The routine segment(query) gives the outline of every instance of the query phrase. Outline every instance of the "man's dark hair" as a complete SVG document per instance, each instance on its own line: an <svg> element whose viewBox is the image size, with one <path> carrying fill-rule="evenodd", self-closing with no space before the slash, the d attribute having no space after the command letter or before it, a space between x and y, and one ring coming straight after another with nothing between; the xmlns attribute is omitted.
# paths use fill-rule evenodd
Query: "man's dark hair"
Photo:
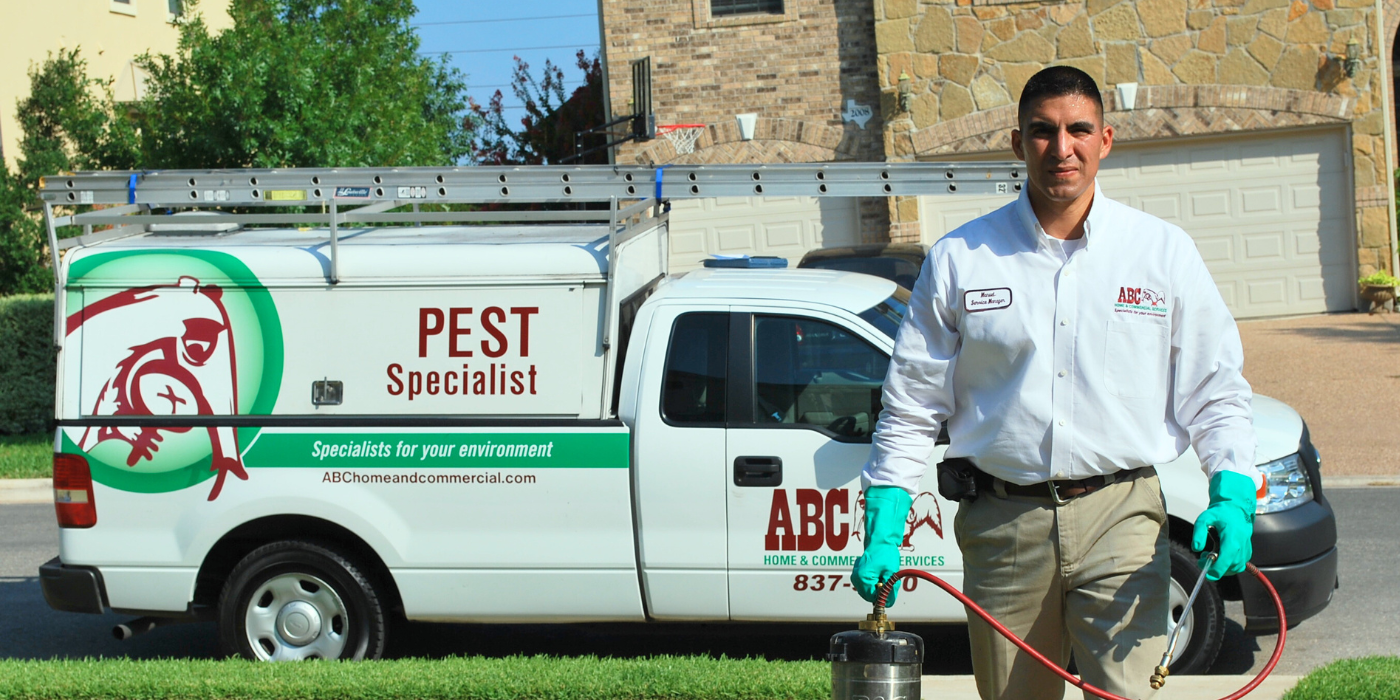
<svg viewBox="0 0 1400 700"><path fill-rule="evenodd" d="M1100 118L1103 112L1103 100L1098 87L1093 79L1085 72L1077 68L1062 65L1045 68L1032 76L1026 84L1020 97L1018 108L1018 124L1023 125L1031 108L1041 100L1048 98L1072 95L1082 96L1090 99L1097 105Z"/></svg>

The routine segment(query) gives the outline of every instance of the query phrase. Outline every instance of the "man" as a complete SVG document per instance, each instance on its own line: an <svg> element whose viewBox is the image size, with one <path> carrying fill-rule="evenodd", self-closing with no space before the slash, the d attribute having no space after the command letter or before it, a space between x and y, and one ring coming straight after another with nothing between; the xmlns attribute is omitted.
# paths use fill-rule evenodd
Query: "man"
<svg viewBox="0 0 1400 700"><path fill-rule="evenodd" d="M1193 445L1210 480L1210 506L1196 521L1193 546L1200 552L1211 528L1222 538L1220 557L1208 567L1211 579L1240 572L1248 560L1257 485L1249 387L1241 375L1242 351L1236 326L1189 236L1179 228L1105 197L1096 186L1097 165L1112 149L1113 129L1104 123L1101 96L1091 77L1075 68L1059 66L1036 73L1023 90L1011 146L1026 164L1027 184L1017 201L952 232L932 246L898 335L884 389L884 406L862 481L866 491L866 550L855 566L852 583L866 600L899 565L898 549L912 493L917 493L941 423L946 421L950 442L944 467L959 467L978 493L964 495L953 526L964 557L963 591L1042 653L1065 666L1073 655L1086 681L1122 696L1149 697L1149 678L1165 651L1170 567L1165 510L1155 469ZM1062 698L1065 684L974 616L968 615L974 666L981 698Z"/></svg>

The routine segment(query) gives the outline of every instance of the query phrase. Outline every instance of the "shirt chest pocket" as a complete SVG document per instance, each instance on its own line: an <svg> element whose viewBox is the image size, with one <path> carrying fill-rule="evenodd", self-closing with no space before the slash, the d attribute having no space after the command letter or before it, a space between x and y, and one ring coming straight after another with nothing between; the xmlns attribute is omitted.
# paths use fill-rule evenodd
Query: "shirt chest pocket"
<svg viewBox="0 0 1400 700"><path fill-rule="evenodd" d="M1104 385L1109 393L1122 398L1145 399L1165 397L1168 379L1169 341L1167 327L1153 323L1118 321L1109 321L1107 325L1104 370Z"/></svg>

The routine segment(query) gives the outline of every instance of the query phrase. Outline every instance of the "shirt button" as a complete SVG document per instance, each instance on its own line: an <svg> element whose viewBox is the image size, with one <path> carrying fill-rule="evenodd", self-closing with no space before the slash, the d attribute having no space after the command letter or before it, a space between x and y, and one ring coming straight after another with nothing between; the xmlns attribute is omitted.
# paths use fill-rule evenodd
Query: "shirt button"
<svg viewBox="0 0 1400 700"><path fill-rule="evenodd" d="M1067 371L1062 370L1058 372L1058 376L1063 378L1067 375Z"/></svg>
<svg viewBox="0 0 1400 700"><path fill-rule="evenodd" d="M1063 427L1064 426L1066 425L1066 421L1064 420L1059 420L1058 423L1058 425Z"/></svg>
<svg viewBox="0 0 1400 700"><path fill-rule="evenodd" d="M1068 320L1066 319L1062 319L1059 324L1061 326L1067 326L1068 324Z"/></svg>
<svg viewBox="0 0 1400 700"><path fill-rule="evenodd" d="M1065 472L1061 471L1060 471L1055 474L1056 478L1058 478L1063 479L1065 476Z"/></svg>

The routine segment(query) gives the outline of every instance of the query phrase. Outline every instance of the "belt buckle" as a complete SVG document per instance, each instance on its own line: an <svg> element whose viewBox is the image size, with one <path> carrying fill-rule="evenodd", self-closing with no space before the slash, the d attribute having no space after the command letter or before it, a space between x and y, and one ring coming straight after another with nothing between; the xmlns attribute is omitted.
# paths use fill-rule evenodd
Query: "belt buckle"
<svg viewBox="0 0 1400 700"><path fill-rule="evenodd" d="M1057 506L1062 506L1069 503L1071 499L1063 498L1059 495L1056 483L1054 480L1048 480L1047 483L1052 499Z"/></svg>

